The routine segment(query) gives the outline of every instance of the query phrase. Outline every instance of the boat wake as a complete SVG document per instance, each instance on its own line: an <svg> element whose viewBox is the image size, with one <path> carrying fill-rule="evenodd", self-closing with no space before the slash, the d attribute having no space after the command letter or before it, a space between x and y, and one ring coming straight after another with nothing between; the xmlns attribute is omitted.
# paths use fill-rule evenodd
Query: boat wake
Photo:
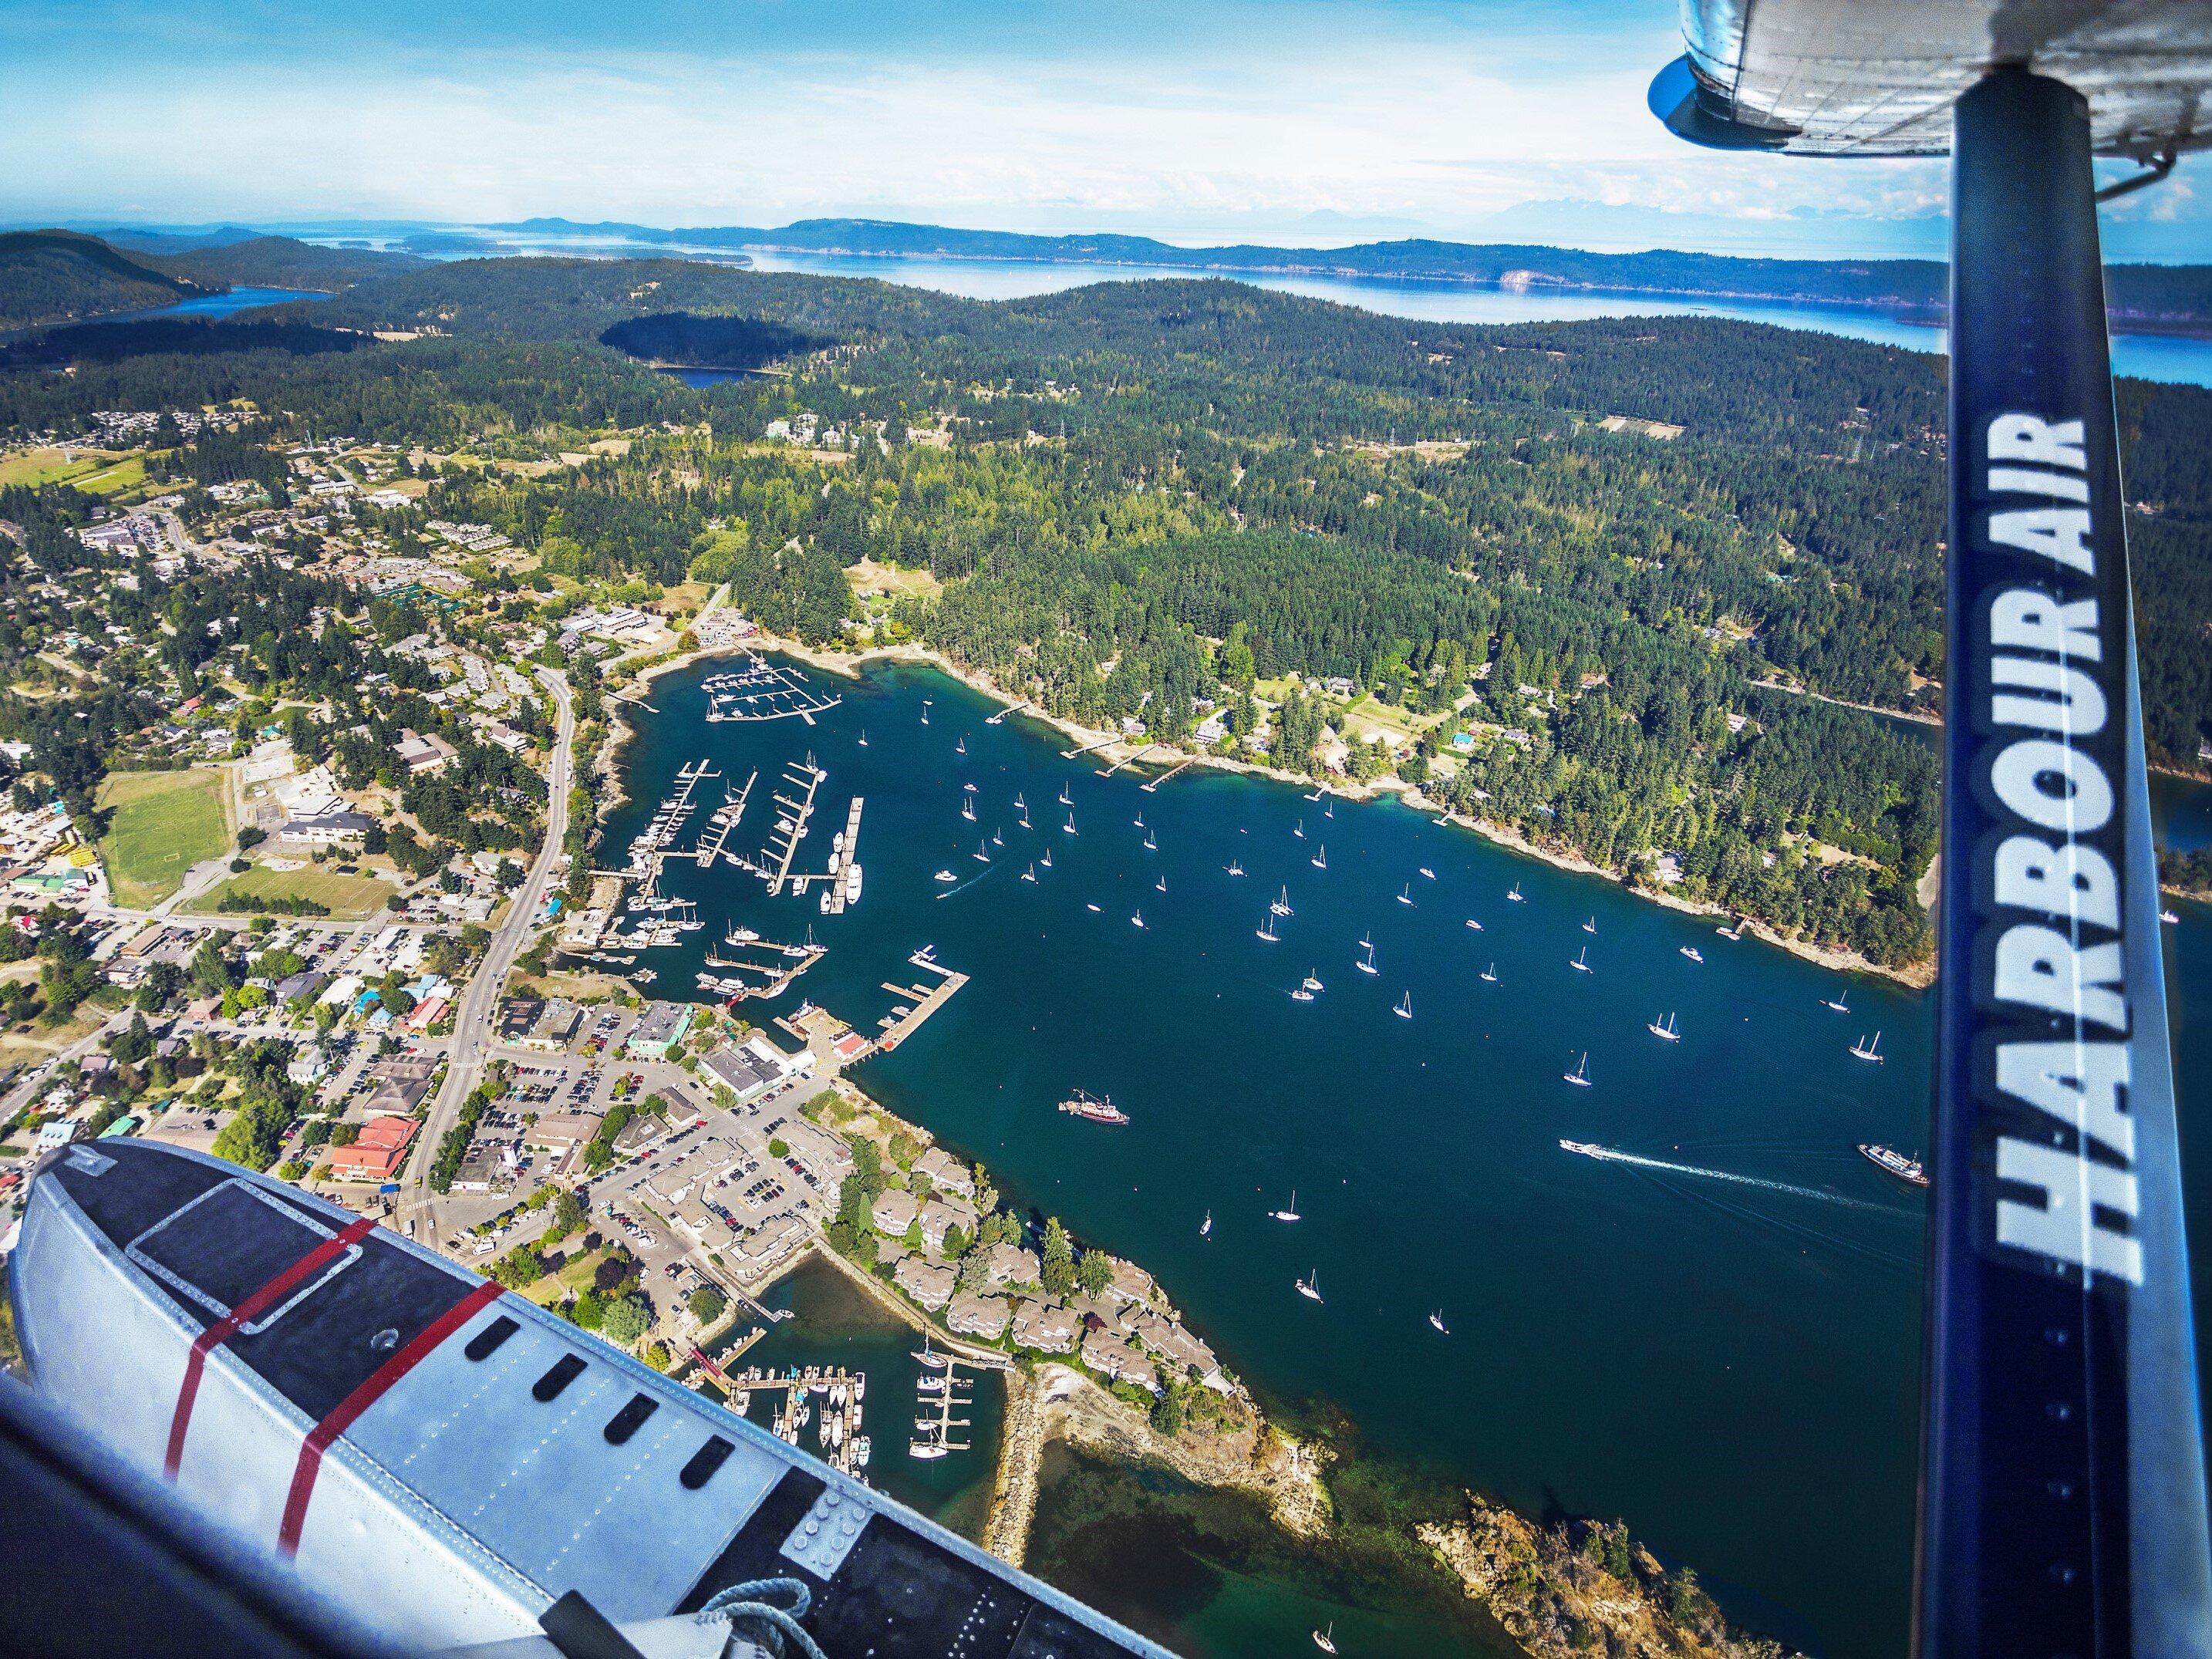
<svg viewBox="0 0 2212 1659"><path fill-rule="evenodd" d="M1619 1163L1656 1172L1711 1180L1822 1201L1848 1208L1880 1213L1887 1212L1893 1207L1814 1188L1732 1172L1645 1157L1585 1143L1562 1140L1562 1148L1599 1161Z"/></svg>
<svg viewBox="0 0 2212 1659"><path fill-rule="evenodd" d="M999 866L993 864L979 873L954 885L943 889L933 895L937 899L943 900L954 896L996 873Z"/></svg>

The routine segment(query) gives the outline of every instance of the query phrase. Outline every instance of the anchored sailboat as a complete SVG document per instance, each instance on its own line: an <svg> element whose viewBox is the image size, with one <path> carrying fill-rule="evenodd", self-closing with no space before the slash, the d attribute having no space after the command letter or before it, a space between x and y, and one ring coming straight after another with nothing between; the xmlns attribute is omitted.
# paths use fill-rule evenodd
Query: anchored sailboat
<svg viewBox="0 0 2212 1659"><path fill-rule="evenodd" d="M1493 960L1490 966L1479 976L1485 981L1492 983L1498 983L1498 977L1495 972L1495 964Z"/></svg>
<svg viewBox="0 0 2212 1659"><path fill-rule="evenodd" d="M1589 973L1594 971L1586 962L1587 946L1585 945L1579 955L1570 965L1577 970Z"/></svg>
<svg viewBox="0 0 2212 1659"><path fill-rule="evenodd" d="M1288 1223L1295 1223L1302 1218L1297 1208L1296 1193L1293 1189L1289 1204L1286 1207L1268 1212L1272 1218Z"/></svg>
<svg viewBox="0 0 2212 1659"><path fill-rule="evenodd" d="M1401 892L1397 897L1397 902L1408 906L1413 903L1410 897L1410 884L1401 888Z"/></svg>
<svg viewBox="0 0 2212 1659"><path fill-rule="evenodd" d="M1864 1036L1849 1050L1855 1057L1875 1063L1881 1063L1883 1057L1878 1053L1881 1033L1878 1030L1874 1035L1870 1043Z"/></svg>
<svg viewBox="0 0 2212 1659"><path fill-rule="evenodd" d="M1674 1029L1674 1014L1670 1011L1663 1023L1656 1020L1647 1023L1647 1029L1662 1040L1672 1042L1680 1041L1679 1032Z"/></svg>
<svg viewBox="0 0 2212 1659"><path fill-rule="evenodd" d="M1365 947L1368 954L1365 958L1356 963L1356 966L1363 972L1370 975L1376 975L1378 971L1374 960L1374 946L1370 940L1364 939L1361 942Z"/></svg>
<svg viewBox="0 0 2212 1659"><path fill-rule="evenodd" d="M1272 913L1264 919L1256 932L1256 937L1268 942L1276 942L1279 937L1273 929L1273 916Z"/></svg>
<svg viewBox="0 0 2212 1659"><path fill-rule="evenodd" d="M1326 870L1328 866L1325 844L1323 844L1314 857L1309 861L1316 868Z"/></svg>
<svg viewBox="0 0 2212 1659"><path fill-rule="evenodd" d="M1565 1080L1572 1085L1586 1088L1591 1086L1591 1082L1587 1074L1587 1053L1585 1050L1577 1068L1573 1073L1564 1074Z"/></svg>
<svg viewBox="0 0 2212 1659"><path fill-rule="evenodd" d="M1408 1020L1413 1018L1410 996L1410 990L1404 994L1400 1003L1395 1006L1393 1012L1399 1018Z"/></svg>
<svg viewBox="0 0 2212 1659"><path fill-rule="evenodd" d="M1317 1269L1310 1271L1309 1275L1296 1281L1297 1291L1303 1296L1318 1304L1323 1300L1317 1286Z"/></svg>

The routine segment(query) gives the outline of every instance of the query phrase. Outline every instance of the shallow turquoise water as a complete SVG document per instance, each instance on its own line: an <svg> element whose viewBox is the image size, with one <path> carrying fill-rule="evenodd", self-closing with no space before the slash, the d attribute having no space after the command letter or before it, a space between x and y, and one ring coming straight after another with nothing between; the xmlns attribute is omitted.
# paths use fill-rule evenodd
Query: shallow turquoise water
<svg viewBox="0 0 2212 1659"><path fill-rule="evenodd" d="M1862 1139L1922 1149L1929 1055L1927 1000L1879 981L1832 973L1587 878L1553 870L1393 804L1314 803L1287 785L1191 771L1155 793L1060 757L1060 740L931 670L872 669L820 723L705 724L698 670L657 681L607 844L622 848L680 764L709 756L732 785L763 772L734 848L758 848L780 767L811 752L830 774L799 867L819 867L852 793L865 795L862 903L835 919L733 870L672 866L672 890L702 899L710 940L734 917L778 939L815 930L830 953L773 1012L807 997L871 1030L922 944L974 980L902 1048L860 1067L861 1085L988 1167L1008 1195L1150 1267L1226 1360L1280 1408L1354 1425L1361 1450L1417 1480L1476 1486L1528 1511L1614 1516L1765 1629L1830 1655L1893 1655L1905 1647L1917 1432L1921 1206L1854 1152ZM1052 1109L1075 1087L1110 1095L1135 1121L1121 1130L1082 1123ZM2169 940L2201 1008L2212 977L2203 927ZM1571 1155L1564 1137L1713 1173L1668 1173ZM689 990L696 951L653 952L663 994ZM1187 1626L1209 1653L1273 1650L1236 1646L1218 1608ZM1459 1638L1426 1626L1367 1651L1452 1651ZM2184 1031L2184 1075L2208 1073L2203 1018ZM1286 889L1294 912L1259 940L1268 900ZM1288 995L1310 970L1327 987L1310 1005ZM1672 1013L1682 1041L1662 1043L1645 1025ZM1883 1065L1847 1052L1879 1029ZM1292 1280L1312 1272L1326 1301L1301 1299ZM1301 1222L1269 1219L1296 1188ZM964 782L975 784L976 822L960 817ZM1586 1052L1592 1088L1564 1081ZM1378 973L1356 970L1370 938Z"/></svg>

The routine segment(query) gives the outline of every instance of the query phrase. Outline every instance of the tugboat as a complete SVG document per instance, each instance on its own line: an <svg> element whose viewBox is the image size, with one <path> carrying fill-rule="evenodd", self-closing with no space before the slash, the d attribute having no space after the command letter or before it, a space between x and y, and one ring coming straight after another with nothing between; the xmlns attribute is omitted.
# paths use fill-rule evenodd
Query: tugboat
<svg viewBox="0 0 2212 1659"><path fill-rule="evenodd" d="M1929 1186L1929 1178L1921 1162L1906 1157L1884 1146L1862 1143L1857 1146L1857 1152L1889 1174L1910 1184L1923 1188Z"/></svg>
<svg viewBox="0 0 2212 1659"><path fill-rule="evenodd" d="M1059 1109L1087 1121L1115 1126L1124 1126L1132 1121L1127 1115L1113 1106L1109 1097L1103 1099L1089 1096L1086 1091L1078 1089L1072 1098L1059 1103Z"/></svg>

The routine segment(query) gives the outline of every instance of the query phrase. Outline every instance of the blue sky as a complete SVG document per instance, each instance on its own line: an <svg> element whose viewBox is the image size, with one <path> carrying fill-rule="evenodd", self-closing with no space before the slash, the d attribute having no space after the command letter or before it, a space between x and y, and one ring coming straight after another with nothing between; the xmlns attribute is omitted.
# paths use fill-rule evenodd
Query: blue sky
<svg viewBox="0 0 2212 1659"><path fill-rule="evenodd" d="M1666 135L1644 110L1645 84L1681 48L1671 0L445 0L291 1L0 0L0 222L282 223L363 218L479 222L544 214L668 225L766 224L844 213L1035 230L1123 229L1197 240L1339 241L1402 234L1761 252L1941 253L1945 179L1940 164L1799 161L1700 153ZM2117 254L2212 258L2212 228L2183 171L2130 206L2107 232Z"/></svg>

